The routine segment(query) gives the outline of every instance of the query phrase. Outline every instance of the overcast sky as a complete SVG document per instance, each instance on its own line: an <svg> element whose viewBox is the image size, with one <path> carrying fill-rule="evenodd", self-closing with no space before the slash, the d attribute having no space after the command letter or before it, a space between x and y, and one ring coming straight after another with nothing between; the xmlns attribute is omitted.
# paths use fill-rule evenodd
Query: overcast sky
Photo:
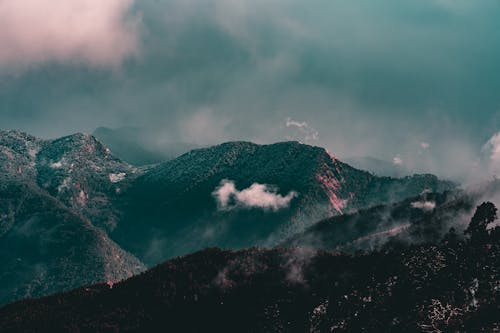
<svg viewBox="0 0 500 333"><path fill-rule="evenodd" d="M465 173L477 162L484 144L500 129L500 2L496 0L310 0L4 0L0 0L0 129L18 128L46 138L81 131L91 132L95 127L145 126L161 140L184 141L203 144L234 140L249 140L261 143L295 139L326 147L338 156L373 156L439 173ZM492 151L497 150L496 141L491 140Z"/></svg>

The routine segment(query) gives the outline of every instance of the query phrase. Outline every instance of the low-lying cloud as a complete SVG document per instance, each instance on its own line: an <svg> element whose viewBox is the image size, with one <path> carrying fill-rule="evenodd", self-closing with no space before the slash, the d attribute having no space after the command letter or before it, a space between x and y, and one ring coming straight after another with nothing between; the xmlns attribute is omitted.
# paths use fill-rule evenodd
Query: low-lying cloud
<svg viewBox="0 0 500 333"><path fill-rule="evenodd" d="M224 179L212 194L216 200L220 210L230 210L240 208L259 208L267 210L277 211L288 207L293 199L298 196L297 192L293 191L290 192L285 196L280 195L277 188L264 184L255 183L243 190L239 191L236 187L235 182L230 180Z"/></svg>
<svg viewBox="0 0 500 333"><path fill-rule="evenodd" d="M308 143L313 141L317 141L319 138L319 132L308 124L307 122L303 121L297 121L287 117L285 124L287 128L291 131L287 137L288 139L297 140L301 142Z"/></svg>
<svg viewBox="0 0 500 333"><path fill-rule="evenodd" d="M488 142L484 145L482 150L483 156L486 160L488 172L496 176L500 173L500 132L498 132L489 139Z"/></svg>
<svg viewBox="0 0 500 333"><path fill-rule="evenodd" d="M54 62L83 64L100 67L119 66L125 58L137 52L138 46L138 37L139 17L129 13L135 0L21 0L1 0L0 5L0 67L19 68L25 69L40 64Z"/></svg>
<svg viewBox="0 0 500 333"><path fill-rule="evenodd" d="M435 209L436 207L436 203L432 201L418 201L416 202L412 202L411 204L412 208L419 209L426 211L431 211Z"/></svg>

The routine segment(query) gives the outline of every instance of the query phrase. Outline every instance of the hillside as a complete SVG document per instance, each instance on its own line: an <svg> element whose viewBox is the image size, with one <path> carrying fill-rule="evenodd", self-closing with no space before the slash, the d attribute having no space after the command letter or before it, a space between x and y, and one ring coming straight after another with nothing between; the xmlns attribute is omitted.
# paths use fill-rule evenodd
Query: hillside
<svg viewBox="0 0 500 333"><path fill-rule="evenodd" d="M123 332L149 331L216 332L433 332L492 332L500 329L500 296L498 287L500 260L500 228L488 233L480 232L470 240L461 241L449 233L441 243L408 246L388 247L381 251L353 256L294 248L287 249L228 251L210 249L164 263L145 273L113 286L97 285L36 300L28 300L0 309L0 326L7 332L33 332L42 330L54 332L102 332L111 330Z"/></svg>
<svg viewBox="0 0 500 333"><path fill-rule="evenodd" d="M110 174L125 172L133 173L134 169L113 157L108 150L92 137L79 134L55 140L41 140L19 131L0 131L0 285L0 305L27 297L36 297L88 284L107 281L114 282L127 278L144 270L145 266L135 257L121 248L98 226L109 227L116 222L116 211L111 207L109 198L116 193L117 185L110 180Z"/></svg>
<svg viewBox="0 0 500 333"><path fill-rule="evenodd" d="M37 297L94 283L107 281L114 282L130 277L144 270L145 266L135 257L123 250L102 231L81 215L69 209L61 202L34 186L12 182L0 182L0 286L0 304L4 304L17 300L30 297Z"/></svg>
<svg viewBox="0 0 500 333"><path fill-rule="evenodd" d="M121 197L120 210L124 212L124 218L110 236L150 265L167 258L185 254L211 246L238 248L253 246L272 246L322 219L355 211L361 208L397 201L428 191L439 192L453 188L455 184L439 180L433 175L417 175L400 179L375 176L369 173L353 168L337 159L323 148L288 142L265 145L258 145L246 142L231 142L209 148L195 150L152 168L132 182L128 191Z"/></svg>

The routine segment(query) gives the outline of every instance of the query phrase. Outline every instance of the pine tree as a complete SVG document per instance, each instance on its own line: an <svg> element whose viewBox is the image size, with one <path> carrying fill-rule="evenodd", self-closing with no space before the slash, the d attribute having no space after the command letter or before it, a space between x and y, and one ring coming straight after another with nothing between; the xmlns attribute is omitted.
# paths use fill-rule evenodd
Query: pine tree
<svg viewBox="0 0 500 333"><path fill-rule="evenodd" d="M478 206L474 215L468 227L463 233L470 235L472 240L482 240L488 236L487 228L489 224L494 222L497 218L497 208L493 203L489 202L484 202L479 206Z"/></svg>

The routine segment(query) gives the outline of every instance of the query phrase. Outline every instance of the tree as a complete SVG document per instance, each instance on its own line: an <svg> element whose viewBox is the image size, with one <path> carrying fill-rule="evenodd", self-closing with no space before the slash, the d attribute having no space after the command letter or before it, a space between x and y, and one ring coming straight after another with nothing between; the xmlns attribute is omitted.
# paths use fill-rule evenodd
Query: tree
<svg viewBox="0 0 500 333"><path fill-rule="evenodd" d="M468 227L463 233L470 235L473 240L477 240L484 239L488 235L487 228L489 224L494 222L497 218L497 208L493 203L489 202L484 202L479 206L478 206L474 215Z"/></svg>

